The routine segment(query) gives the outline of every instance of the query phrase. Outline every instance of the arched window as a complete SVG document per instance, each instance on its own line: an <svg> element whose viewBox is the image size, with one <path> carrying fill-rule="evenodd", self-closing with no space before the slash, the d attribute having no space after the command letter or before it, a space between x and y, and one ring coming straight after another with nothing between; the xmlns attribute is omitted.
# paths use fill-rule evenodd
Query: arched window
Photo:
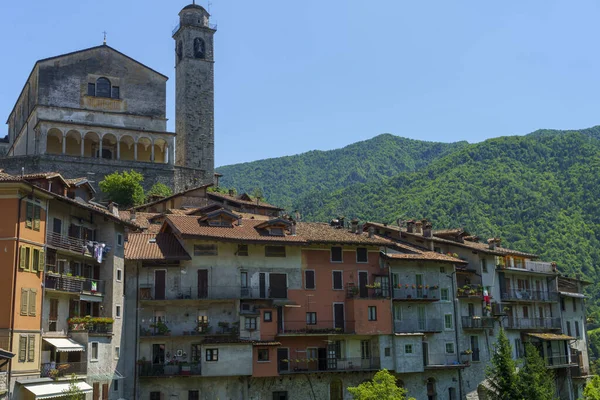
<svg viewBox="0 0 600 400"><path fill-rule="evenodd" d="M332 400L343 400L343 390L342 381L339 379L335 379L331 381L330 386L330 394L329 399Z"/></svg>
<svg viewBox="0 0 600 400"><path fill-rule="evenodd" d="M434 378L428 378L427 383L427 399L430 400L437 400L436 386L435 383L436 382Z"/></svg>
<svg viewBox="0 0 600 400"><path fill-rule="evenodd" d="M195 38L194 41L194 57L200 59L204 59L205 57L205 43L203 39L201 38Z"/></svg>
<svg viewBox="0 0 600 400"><path fill-rule="evenodd" d="M111 82L106 78L102 77L97 79L96 84L96 96L99 97L103 97L110 98L111 96Z"/></svg>
<svg viewBox="0 0 600 400"><path fill-rule="evenodd" d="M182 60L183 52L183 51L182 40L178 41L176 51L177 56L177 60L180 61Z"/></svg>

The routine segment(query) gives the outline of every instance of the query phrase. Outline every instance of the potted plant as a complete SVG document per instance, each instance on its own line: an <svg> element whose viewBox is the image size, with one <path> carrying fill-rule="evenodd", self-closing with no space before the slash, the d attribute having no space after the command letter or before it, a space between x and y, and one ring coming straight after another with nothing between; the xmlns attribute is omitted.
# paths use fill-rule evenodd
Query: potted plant
<svg viewBox="0 0 600 400"><path fill-rule="evenodd" d="M52 379L57 380L59 376L59 370L55 368L49 371L49 377Z"/></svg>

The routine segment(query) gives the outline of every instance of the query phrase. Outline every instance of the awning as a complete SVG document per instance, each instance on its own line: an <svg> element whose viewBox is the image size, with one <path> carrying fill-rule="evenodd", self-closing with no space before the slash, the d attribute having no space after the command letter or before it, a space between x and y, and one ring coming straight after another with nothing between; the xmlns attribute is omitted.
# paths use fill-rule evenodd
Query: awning
<svg viewBox="0 0 600 400"><path fill-rule="evenodd" d="M80 300L88 302L102 302L103 299L102 296L95 296L83 294L80 294Z"/></svg>
<svg viewBox="0 0 600 400"><path fill-rule="evenodd" d="M424 333L420 333L414 332L416 333L396 333L393 335L398 336L425 336L425 334Z"/></svg>
<svg viewBox="0 0 600 400"><path fill-rule="evenodd" d="M70 382L56 382L54 383L36 384L26 385L23 386L34 395L36 400L54 398L61 397L65 396L65 391L69 391ZM79 389L85 394L92 392L92 386L84 382L79 381L75 383Z"/></svg>
<svg viewBox="0 0 600 400"><path fill-rule="evenodd" d="M125 378L118 370L114 369L115 370L109 369L111 370L102 370L95 374L88 374L87 376L88 380L93 382L102 381L116 380L125 379Z"/></svg>
<svg viewBox="0 0 600 400"><path fill-rule="evenodd" d="M67 352L84 351L86 348L82 345L69 338L43 338L44 341L55 347L57 352Z"/></svg>
<svg viewBox="0 0 600 400"><path fill-rule="evenodd" d="M580 298L583 299L588 297L584 295L585 294L569 292L559 291L559 293L561 296L577 298Z"/></svg>
<svg viewBox="0 0 600 400"><path fill-rule="evenodd" d="M542 333L528 333L525 335L546 341L556 341L561 340L559 341L570 340L574 340L577 338L562 334Z"/></svg>

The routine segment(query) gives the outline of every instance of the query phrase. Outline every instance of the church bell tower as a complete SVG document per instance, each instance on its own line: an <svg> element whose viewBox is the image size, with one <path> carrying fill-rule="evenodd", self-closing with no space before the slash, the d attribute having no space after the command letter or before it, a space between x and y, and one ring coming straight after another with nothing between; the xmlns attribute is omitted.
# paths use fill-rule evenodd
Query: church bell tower
<svg viewBox="0 0 600 400"><path fill-rule="evenodd" d="M210 15L204 8L194 3L183 8L179 13L180 23L174 30L176 71L176 165L196 170L202 170L205 183L212 182L214 171L214 36L216 28L209 23Z"/></svg>

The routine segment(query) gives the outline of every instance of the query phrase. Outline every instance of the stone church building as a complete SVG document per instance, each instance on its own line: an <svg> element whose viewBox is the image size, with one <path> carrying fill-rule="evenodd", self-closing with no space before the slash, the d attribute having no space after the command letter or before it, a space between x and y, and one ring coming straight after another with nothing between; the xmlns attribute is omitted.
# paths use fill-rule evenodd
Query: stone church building
<svg viewBox="0 0 600 400"><path fill-rule="evenodd" d="M217 28L209 23L209 13L202 7L194 4L184 7L179 14L180 22L174 31L176 71L176 132L167 131L166 104L166 84L168 77L105 44L40 60L36 62L8 118L8 142L3 142L5 156L0 159L0 167L9 173L59 171L68 178L85 177L97 184L106 175L116 171L135 170L145 175L144 186L149 187L156 182L162 182L177 191L211 182L214 174L214 78L213 37Z"/></svg>

